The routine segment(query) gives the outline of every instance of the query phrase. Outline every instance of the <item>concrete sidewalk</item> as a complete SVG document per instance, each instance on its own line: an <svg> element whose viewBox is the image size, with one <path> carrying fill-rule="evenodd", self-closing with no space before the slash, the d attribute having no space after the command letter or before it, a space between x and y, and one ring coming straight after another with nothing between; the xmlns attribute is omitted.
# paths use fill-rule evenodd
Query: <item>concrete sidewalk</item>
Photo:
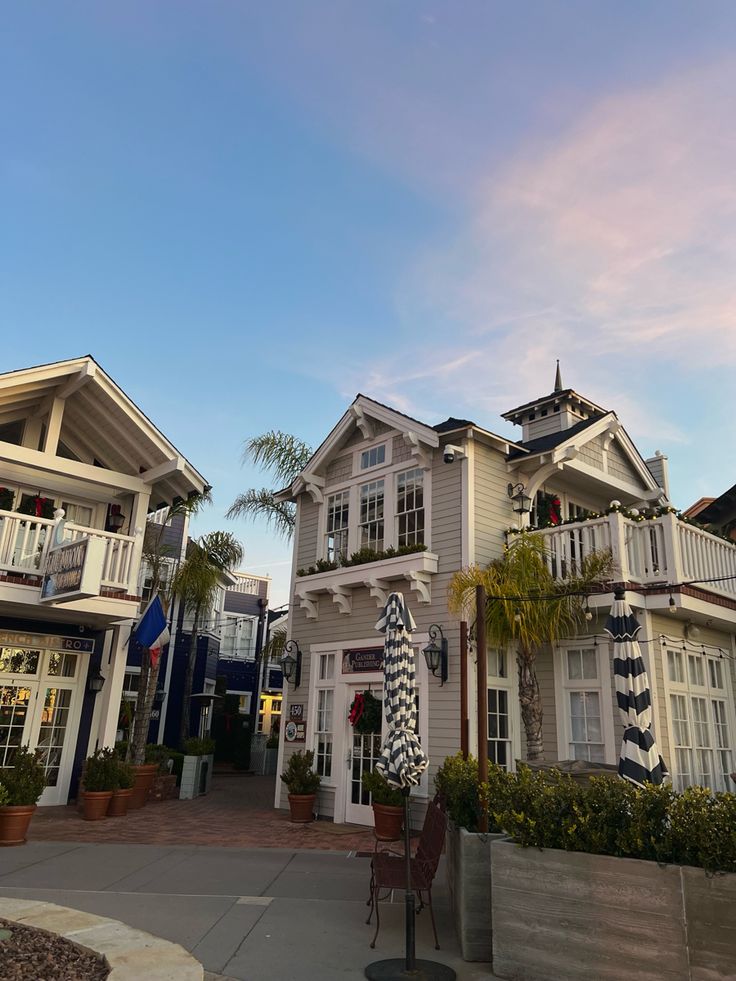
<svg viewBox="0 0 736 981"><path fill-rule="evenodd" d="M63 842L32 842L20 848L0 850L0 895L44 900L117 919L177 943L193 953L207 971L240 981L332 981L363 978L363 968L373 960L403 955L403 894L397 894L393 903L381 904L382 924L376 950L369 949L373 929L365 925L370 861L351 852L123 844L78 844ZM450 918L443 870L440 866L433 895L442 951L434 951L428 910L417 917L417 956L453 966L460 981L490 981L489 965L467 964L461 961Z"/></svg>

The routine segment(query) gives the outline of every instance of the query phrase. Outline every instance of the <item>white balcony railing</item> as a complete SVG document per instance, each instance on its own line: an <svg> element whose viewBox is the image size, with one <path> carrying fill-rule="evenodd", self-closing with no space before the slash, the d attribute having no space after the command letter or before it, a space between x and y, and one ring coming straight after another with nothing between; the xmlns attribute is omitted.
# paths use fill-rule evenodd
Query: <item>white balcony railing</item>
<svg viewBox="0 0 736 981"><path fill-rule="evenodd" d="M736 596L736 545L680 520L673 514L637 522L614 512L604 517L542 530L548 550L548 567L555 577L564 579L576 573L582 560L594 551L611 550L614 562L614 577L617 581L647 584L674 584L697 581L708 591L732 598Z"/></svg>
<svg viewBox="0 0 736 981"><path fill-rule="evenodd" d="M54 520L0 510L0 571L12 574L40 574L47 540L55 524ZM65 527L65 539L70 541L85 537L101 539L105 544L105 549L101 584L112 589L135 593L137 570L132 568L135 538L67 523Z"/></svg>

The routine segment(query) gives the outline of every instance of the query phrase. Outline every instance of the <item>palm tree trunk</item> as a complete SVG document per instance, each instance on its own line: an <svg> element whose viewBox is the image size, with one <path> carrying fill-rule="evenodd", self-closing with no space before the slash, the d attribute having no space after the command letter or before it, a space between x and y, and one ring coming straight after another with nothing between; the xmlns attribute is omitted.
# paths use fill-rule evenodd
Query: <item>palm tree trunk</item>
<svg viewBox="0 0 736 981"><path fill-rule="evenodd" d="M200 606L195 609L185 672L182 705L182 712L180 726L180 748L183 749L184 743L190 736L190 709L194 671L197 653L197 641L198 625L200 617Z"/></svg>
<svg viewBox="0 0 736 981"><path fill-rule="evenodd" d="M150 649L143 652L138 694L129 756L132 763L138 765L145 763L145 748L147 744L153 703L157 687L161 656L157 660L155 666L151 662Z"/></svg>
<svg viewBox="0 0 736 981"><path fill-rule="evenodd" d="M519 699L527 746L527 759L531 762L541 761L543 754L543 740L542 736L543 708L535 667L536 659L536 651L521 648L517 653L517 659L519 686Z"/></svg>

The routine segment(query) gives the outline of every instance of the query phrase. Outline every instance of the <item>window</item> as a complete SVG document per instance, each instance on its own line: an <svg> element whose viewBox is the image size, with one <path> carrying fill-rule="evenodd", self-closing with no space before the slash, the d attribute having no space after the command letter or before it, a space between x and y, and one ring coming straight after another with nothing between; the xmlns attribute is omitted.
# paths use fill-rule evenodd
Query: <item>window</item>
<svg viewBox="0 0 736 981"><path fill-rule="evenodd" d="M371 548L380 552L384 547L384 480L379 480L360 486L360 495L359 548Z"/></svg>
<svg viewBox="0 0 736 981"><path fill-rule="evenodd" d="M320 655L319 662L319 670L318 677L320 681L331 680L334 674L335 657L334 653Z"/></svg>
<svg viewBox="0 0 736 981"><path fill-rule="evenodd" d="M384 443L364 451L360 454L360 470L365 470L379 465L384 463L386 459L386 444Z"/></svg>
<svg viewBox="0 0 736 981"><path fill-rule="evenodd" d="M568 713L568 729L567 733L569 758L605 763L605 742L603 731L601 685L596 648L576 648L567 650L564 661L564 686L566 690L566 706Z"/></svg>
<svg viewBox="0 0 736 981"><path fill-rule="evenodd" d="M153 594L153 575L149 565L143 580L141 590L141 595L142 599L141 604L143 609L150 601ZM161 562L159 570L159 577L158 591L161 595L166 592L171 571L170 565L165 562Z"/></svg>
<svg viewBox="0 0 736 981"><path fill-rule="evenodd" d="M399 547L420 544L424 544L424 500L423 485L424 475L422 469L413 469L397 475L397 495L396 502L397 524L397 543Z"/></svg>
<svg viewBox="0 0 736 981"><path fill-rule="evenodd" d="M507 650L490 647L487 652L488 690L488 759L507 770L513 766L512 728L511 707L516 704L516 696L509 678Z"/></svg>
<svg viewBox="0 0 736 981"><path fill-rule="evenodd" d="M220 656L231 656L236 653L236 649L237 619L233 617L227 617L223 624L221 632Z"/></svg>
<svg viewBox="0 0 736 981"><path fill-rule="evenodd" d="M327 498L326 545L325 553L328 560L333 562L347 557L348 543L349 499L349 491L342 491Z"/></svg>
<svg viewBox="0 0 736 981"><path fill-rule="evenodd" d="M68 522L87 527L92 527L94 512L93 507L62 501L61 507L65 510L65 517Z"/></svg>
<svg viewBox="0 0 736 981"><path fill-rule="evenodd" d="M315 734L315 769L322 777L331 778L333 747L333 738L332 723L334 691L330 689L317 689L317 704Z"/></svg>
<svg viewBox="0 0 736 981"><path fill-rule="evenodd" d="M138 692L140 684L140 670L134 671L126 671L124 675L123 690L123 695L136 696Z"/></svg>
<svg viewBox="0 0 736 981"><path fill-rule="evenodd" d="M667 649L667 674L669 685L669 702L674 750L675 772L672 779L677 790L683 790L694 783L718 792L731 790L730 773L733 769L732 738L729 724L727 701L727 678L720 660L703 654Z"/></svg>

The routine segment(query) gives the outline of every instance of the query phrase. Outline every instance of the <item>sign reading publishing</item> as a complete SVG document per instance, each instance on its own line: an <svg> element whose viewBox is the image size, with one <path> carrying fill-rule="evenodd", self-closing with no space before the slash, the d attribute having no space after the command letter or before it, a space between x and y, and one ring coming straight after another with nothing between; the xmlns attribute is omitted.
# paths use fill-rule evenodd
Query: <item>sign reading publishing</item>
<svg viewBox="0 0 736 981"><path fill-rule="evenodd" d="M41 587L40 602L51 603L68 602L100 594L105 545L104 540L92 538L82 538L48 550Z"/></svg>

